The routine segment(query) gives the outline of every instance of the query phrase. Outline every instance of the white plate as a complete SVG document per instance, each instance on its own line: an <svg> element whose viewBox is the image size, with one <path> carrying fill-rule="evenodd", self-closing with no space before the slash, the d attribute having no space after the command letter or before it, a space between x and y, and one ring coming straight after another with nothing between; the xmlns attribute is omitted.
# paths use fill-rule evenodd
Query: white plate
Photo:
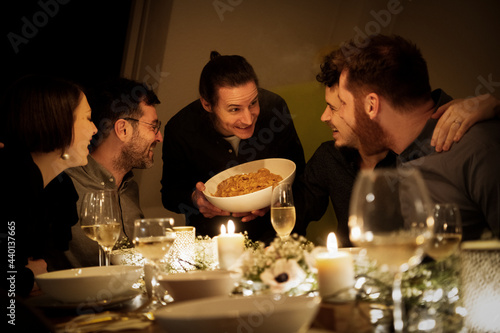
<svg viewBox="0 0 500 333"><path fill-rule="evenodd" d="M54 271L37 275L35 279L38 285L43 292L62 302L69 303L73 303L86 302L91 299L97 301L105 299L112 299L121 296L130 290L139 279L143 272L143 268L136 266L113 265L109 266L75 268L71 269Z"/></svg>
<svg viewBox="0 0 500 333"><path fill-rule="evenodd" d="M32 297L27 299L25 302L32 306L44 309L80 310L83 311L87 310L98 311L108 309L129 301L135 298L143 295L143 293L137 290L131 290L121 295L108 300L73 303L68 303L59 301L46 294Z"/></svg>

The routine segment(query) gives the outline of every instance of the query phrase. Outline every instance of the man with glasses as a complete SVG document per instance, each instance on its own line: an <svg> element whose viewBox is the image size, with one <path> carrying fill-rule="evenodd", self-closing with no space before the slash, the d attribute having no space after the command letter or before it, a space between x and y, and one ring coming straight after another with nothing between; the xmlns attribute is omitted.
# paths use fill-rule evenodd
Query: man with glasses
<svg viewBox="0 0 500 333"><path fill-rule="evenodd" d="M153 167L154 149L158 142L162 142L163 138L160 131L161 123L158 118L155 106L160 103L155 93L143 84L127 79L117 79L97 86L86 94L92 110L92 119L98 128L98 133L92 140L88 164L83 167L71 168L66 171L72 179L80 198L78 202L78 210L84 194L89 191L108 189L114 189L118 190L122 215L122 237L118 242L125 246L132 236L134 219L144 218L139 202L139 192L138 185L133 178L133 169L144 169ZM84 236L79 223L72 227L72 240L62 261L56 260L57 269L73 267L98 266L98 243Z"/></svg>

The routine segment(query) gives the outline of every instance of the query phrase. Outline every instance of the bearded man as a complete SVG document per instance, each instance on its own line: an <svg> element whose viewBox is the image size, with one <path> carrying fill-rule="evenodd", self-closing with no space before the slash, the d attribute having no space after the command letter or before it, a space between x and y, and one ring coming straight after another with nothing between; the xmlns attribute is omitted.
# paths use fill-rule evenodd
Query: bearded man
<svg viewBox="0 0 500 333"><path fill-rule="evenodd" d="M160 103L155 93L147 87L141 83L126 79L117 79L97 86L86 94L92 110L92 119L98 128L98 133L93 137L91 153L88 158L90 162L85 166L68 169L66 173L70 176L79 195L78 210L85 192L108 189L118 190L122 219L122 235L119 241L127 243L133 235L133 224L135 219L143 219L144 215L140 207L138 185L133 178L133 169L144 169L153 167L154 149L158 142L162 142L163 138L160 129L161 123L158 118L155 106ZM65 258L54 260L52 269L60 269L72 267L98 266L99 251L97 242L90 240L82 231L79 223L72 227L72 240L69 245L69 250L64 253Z"/></svg>
<svg viewBox="0 0 500 333"><path fill-rule="evenodd" d="M353 41L348 42L334 54L331 61L339 78L338 96L340 101L338 116L349 126L359 139L359 151L370 156L389 150L397 154L396 163L398 167L416 167L421 171L431 194L431 198L435 203L452 202L457 204L461 211L463 230L463 240L500 237L500 210L498 203L500 196L500 174L497 170L500 166L500 120L492 119L481 122L470 128L467 134L448 151L438 154L432 145L433 133L437 121L435 117L438 108L452 99L440 89L431 90L426 62L415 44L399 36L374 35L369 37L361 47L357 47ZM460 127L465 119L456 119L451 126ZM498 102L496 102L492 110L498 110ZM477 96L481 99L488 99L487 96Z"/></svg>
<svg viewBox="0 0 500 333"><path fill-rule="evenodd" d="M345 48L336 50L326 55L316 79L325 86L325 97L326 107L320 119L331 128L333 140L323 142L308 161L303 174L294 180L294 195L297 218L296 228L306 229L310 221L318 221L325 213L330 199L338 223L335 231L339 245L345 247L353 246L349 239L348 219L349 215L349 204L355 179L360 170L371 170L375 168L396 168L398 154L390 150L390 138L378 123L372 122L369 116L364 111L362 100L341 101L339 97L339 84L341 73L346 73L349 64L357 69L372 65L370 72L375 77L369 87L362 87L351 83L354 92L372 89L382 92L374 83L383 82L386 86L392 84L391 89L406 87L396 93L399 97L408 95L403 91L429 91L427 80L427 71L417 49L408 47L413 59L420 64L417 74L423 76L417 79L409 78L401 82L401 79L387 78L391 72L386 66L399 63L393 57L388 55L389 47L380 48L384 51L382 65L373 66L368 56L354 61L347 57L357 54L350 43ZM438 152L448 152L453 144L458 144L474 124L500 117L500 100L491 94L480 95L466 99L460 99L441 105L446 99L446 95L437 90L430 93L431 98L442 97L434 100L436 111L431 115L430 126L435 128L426 132L426 144L421 144L422 150L434 156L428 160L439 159L448 160L450 153L440 155ZM400 44L399 39L380 36L373 38L387 40L386 44ZM354 125L345 121L352 115L346 114L346 107L349 107L356 118ZM422 154L410 153L405 155L409 161L413 156L419 164L422 160L417 158ZM370 47L368 43L365 51L373 56L375 47ZM435 185L445 193L449 193L445 186ZM418 123L411 119L410 127L416 127ZM473 233L468 231L466 237L474 237ZM402 46L408 48L407 42L403 42ZM412 107L416 106L419 102L412 102ZM415 83L419 88L411 87ZM362 78L371 77L363 74ZM363 53L359 48L358 53ZM395 72L400 72L398 67ZM347 53L343 51L354 51Z"/></svg>

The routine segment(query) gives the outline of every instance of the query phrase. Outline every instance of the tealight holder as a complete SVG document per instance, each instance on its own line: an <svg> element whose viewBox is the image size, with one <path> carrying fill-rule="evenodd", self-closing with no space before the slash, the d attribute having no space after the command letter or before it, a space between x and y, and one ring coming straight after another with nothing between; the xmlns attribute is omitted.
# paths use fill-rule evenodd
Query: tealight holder
<svg viewBox="0 0 500 333"><path fill-rule="evenodd" d="M216 237L212 238L205 236L205 238L198 238L195 243L195 257L194 259L197 264L200 265L199 269L203 269L212 270L218 268L218 261L217 242Z"/></svg>
<svg viewBox="0 0 500 333"><path fill-rule="evenodd" d="M195 227L191 226L178 226L173 228L176 234L176 237L173 246L171 250L171 269L175 271L182 271L191 270L195 269L194 265L195 239Z"/></svg>
<svg viewBox="0 0 500 333"><path fill-rule="evenodd" d="M467 312L465 319L465 327L471 332L497 332L500 328L500 240L490 240L488 241L467 241L462 243L461 250L461 262L462 291L465 308Z"/></svg>

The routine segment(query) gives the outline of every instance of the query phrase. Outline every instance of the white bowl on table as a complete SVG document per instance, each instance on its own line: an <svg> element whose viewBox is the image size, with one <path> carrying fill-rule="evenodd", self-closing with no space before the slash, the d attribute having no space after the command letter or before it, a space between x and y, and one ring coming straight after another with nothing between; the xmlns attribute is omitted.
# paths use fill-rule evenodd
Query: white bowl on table
<svg viewBox="0 0 500 333"><path fill-rule="evenodd" d="M272 190L271 186L261 190L252 193L230 197L217 197L213 195L217 190L218 184L229 177L241 174L245 174L257 171L262 168L267 168L271 173L279 175L284 179L279 183L293 183L296 171L296 166L294 162L290 160L281 158L271 158L267 159L257 160L232 167L221 172L214 176L205 183L206 190L203 192L209 202L220 209L234 213L248 212L264 208L270 205Z"/></svg>
<svg viewBox="0 0 500 333"><path fill-rule="evenodd" d="M114 266L88 267L56 271L41 274L35 277L37 283L43 292L49 295L53 298L62 302L70 303L87 302L91 301L96 302L106 300L111 300L126 294L132 290L132 286L138 281L144 268L137 266L132 266L112 265Z"/></svg>
<svg viewBox="0 0 500 333"><path fill-rule="evenodd" d="M293 333L306 332L317 314L321 300L320 296L312 297L301 296L291 297L275 294L277 295L216 297L171 304L155 312L155 318L158 324L168 333L174 332L193 333L247 332L260 333Z"/></svg>
<svg viewBox="0 0 500 333"><path fill-rule="evenodd" d="M239 277L237 273L225 270L214 270L210 271L193 271L164 275L160 275L157 280L168 292L176 302L208 297L221 296L226 296L230 294L235 287L235 283Z"/></svg>

